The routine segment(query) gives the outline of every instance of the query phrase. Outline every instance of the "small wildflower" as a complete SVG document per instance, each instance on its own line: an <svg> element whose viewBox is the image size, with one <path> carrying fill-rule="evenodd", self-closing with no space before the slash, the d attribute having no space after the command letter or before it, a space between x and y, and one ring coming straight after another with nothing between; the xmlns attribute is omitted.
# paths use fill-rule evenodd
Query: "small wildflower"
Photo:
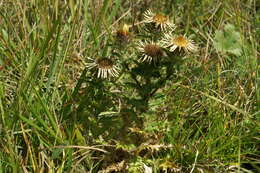
<svg viewBox="0 0 260 173"><path fill-rule="evenodd" d="M160 26L160 29L163 31L167 29L165 28L175 29L175 25L174 24L170 22L169 17L160 13L154 13L150 10L147 10L144 14L144 22L147 23L154 23L156 27Z"/></svg>
<svg viewBox="0 0 260 173"><path fill-rule="evenodd" d="M109 78L110 76L114 77L118 76L118 68L111 59L107 58L96 58L98 59L87 58L92 62L86 64L89 69L97 69L97 73L98 73L97 77L100 78Z"/></svg>
<svg viewBox="0 0 260 173"><path fill-rule="evenodd" d="M143 57L141 59L143 62L146 61L150 63L152 62L150 61L152 61L156 62L158 59L164 55L163 51L160 45L153 42L154 41L149 42L146 41L142 42L141 42L137 45L139 46L138 49L143 53Z"/></svg>
<svg viewBox="0 0 260 173"><path fill-rule="evenodd" d="M193 40L188 39L184 34L184 36L180 35L182 36L174 36L170 34L165 34L165 36L163 40L162 41L162 45L163 43L166 47L170 47L170 50L172 53L175 49L179 48L179 50L184 49L187 53L188 51L193 52L197 51L197 46L195 44Z"/></svg>
<svg viewBox="0 0 260 173"><path fill-rule="evenodd" d="M130 34L129 30L130 26L126 24L123 25L123 26L119 28L116 32L116 36L119 40L127 42L128 40L129 42Z"/></svg>

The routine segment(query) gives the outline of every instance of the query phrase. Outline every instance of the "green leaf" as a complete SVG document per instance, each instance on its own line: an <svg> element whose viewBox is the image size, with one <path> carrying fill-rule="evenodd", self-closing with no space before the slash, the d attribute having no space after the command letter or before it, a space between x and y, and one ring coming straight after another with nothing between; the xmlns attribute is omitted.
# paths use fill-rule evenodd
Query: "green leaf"
<svg viewBox="0 0 260 173"><path fill-rule="evenodd" d="M224 30L218 30L216 31L213 44L216 50L222 53L230 53L237 56L241 56L242 52L242 42L240 33L236 31L234 26L230 24L226 24L224 27Z"/></svg>

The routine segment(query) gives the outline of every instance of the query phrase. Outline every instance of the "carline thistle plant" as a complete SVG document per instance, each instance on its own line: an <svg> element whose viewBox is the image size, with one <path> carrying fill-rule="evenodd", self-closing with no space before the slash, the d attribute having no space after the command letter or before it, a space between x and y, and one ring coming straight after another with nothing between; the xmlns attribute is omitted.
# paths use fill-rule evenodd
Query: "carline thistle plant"
<svg viewBox="0 0 260 173"><path fill-rule="evenodd" d="M169 17L161 13L154 13L150 10L147 10L144 14L144 20L131 25L123 24L113 31L113 37L108 37L106 44L101 47L105 47L103 52L101 49L102 54L109 56L94 58L88 58L88 62L86 68L92 73L90 73L93 77L105 79L103 80L96 80L102 84L101 86L115 89L119 92L113 93L104 93L108 95L112 94L119 104L124 106L120 107L118 111L123 124L130 124L127 127L135 126L139 128L143 128L145 118L141 115L149 110L149 103L154 97L165 85L169 81L174 82L179 80L176 74L179 68L180 63L184 62L182 57L184 54L180 53L175 49L184 50L185 54L188 53L197 51L198 48L193 40L189 39L186 35L175 34L176 28ZM93 83L89 82L89 86L98 90L95 82ZM126 129L123 133L129 133ZM101 83L108 80L109 82ZM130 30L131 27L135 27L134 28ZM111 90L105 90L108 92ZM132 117L129 119L129 115ZM138 31L135 33L131 32Z"/></svg>
<svg viewBox="0 0 260 173"><path fill-rule="evenodd" d="M161 37L145 38L141 38L142 41L138 41L138 37L134 38L137 40L137 44L134 44L137 50L141 56L138 57L139 62L145 62L150 64L152 62L158 62L164 59L167 54L164 52L174 52L176 49L183 50L187 53L192 52L197 52L198 48L193 40L189 39L186 35L177 35L173 33L176 28L175 24L171 23L170 17L161 13L154 13L149 9L144 12L144 20L138 24L154 23L156 27L160 29L158 32L162 32ZM92 69L90 70L97 69L97 78L104 78L117 77L119 74L119 69L114 60L110 58L96 58L98 59L91 58L87 58L91 61L87 64L87 68ZM129 30L131 26L126 24L122 24L114 31L114 35L116 39L120 44L121 47L123 47L123 43L127 43L131 44L130 41L130 36L132 35ZM144 30L144 36L147 32L147 35L151 33ZM119 61L124 61L123 58L118 57Z"/></svg>

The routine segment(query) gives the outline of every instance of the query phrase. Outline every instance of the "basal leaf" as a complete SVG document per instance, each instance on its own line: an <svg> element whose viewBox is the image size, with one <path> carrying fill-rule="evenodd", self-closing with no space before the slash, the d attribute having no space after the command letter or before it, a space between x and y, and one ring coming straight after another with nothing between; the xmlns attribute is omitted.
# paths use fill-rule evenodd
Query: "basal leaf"
<svg viewBox="0 0 260 173"><path fill-rule="evenodd" d="M236 31L234 26L230 24L226 24L224 27L224 30L217 30L215 34L214 41L213 43L216 50L222 53L230 53L237 56L241 56L242 52L242 42L240 33Z"/></svg>

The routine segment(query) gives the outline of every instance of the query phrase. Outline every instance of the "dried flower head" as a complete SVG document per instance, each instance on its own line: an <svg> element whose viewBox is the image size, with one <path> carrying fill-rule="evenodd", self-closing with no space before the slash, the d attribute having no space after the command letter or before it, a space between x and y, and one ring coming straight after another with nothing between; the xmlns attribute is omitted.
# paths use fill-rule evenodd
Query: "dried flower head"
<svg viewBox="0 0 260 173"><path fill-rule="evenodd" d="M144 62L145 61L149 62L150 64L152 60L153 61L155 62L159 60L158 59L164 55L163 51L160 45L156 43L155 44L152 40L151 42L143 41L145 42L139 42L138 47L138 48L143 55L141 59L140 60Z"/></svg>
<svg viewBox="0 0 260 173"><path fill-rule="evenodd" d="M175 29L175 25L172 23L170 21L168 16L158 13L154 13L150 10L147 10L144 14L144 22L147 23L154 23L157 28L159 26L162 31L166 30L168 28L172 30Z"/></svg>
<svg viewBox="0 0 260 173"><path fill-rule="evenodd" d="M119 69L114 63L111 59L107 58L96 58L98 59L87 58L92 62L87 63L87 67L90 69L97 69L97 77L100 78L109 78L110 76L114 77L118 76L118 71Z"/></svg>
<svg viewBox="0 0 260 173"><path fill-rule="evenodd" d="M197 51L197 47L194 42L193 40L189 39L184 35L185 36L179 35L181 36L175 36L171 34L165 34L165 35L162 41L162 44L167 47L170 47L170 51L172 52L177 48L179 48L179 50L183 49L187 52L193 52Z"/></svg>
<svg viewBox="0 0 260 173"><path fill-rule="evenodd" d="M130 26L126 24L125 24L119 28L116 32L116 37L121 41L125 41L125 42L129 41L130 35L130 34L129 30Z"/></svg>

